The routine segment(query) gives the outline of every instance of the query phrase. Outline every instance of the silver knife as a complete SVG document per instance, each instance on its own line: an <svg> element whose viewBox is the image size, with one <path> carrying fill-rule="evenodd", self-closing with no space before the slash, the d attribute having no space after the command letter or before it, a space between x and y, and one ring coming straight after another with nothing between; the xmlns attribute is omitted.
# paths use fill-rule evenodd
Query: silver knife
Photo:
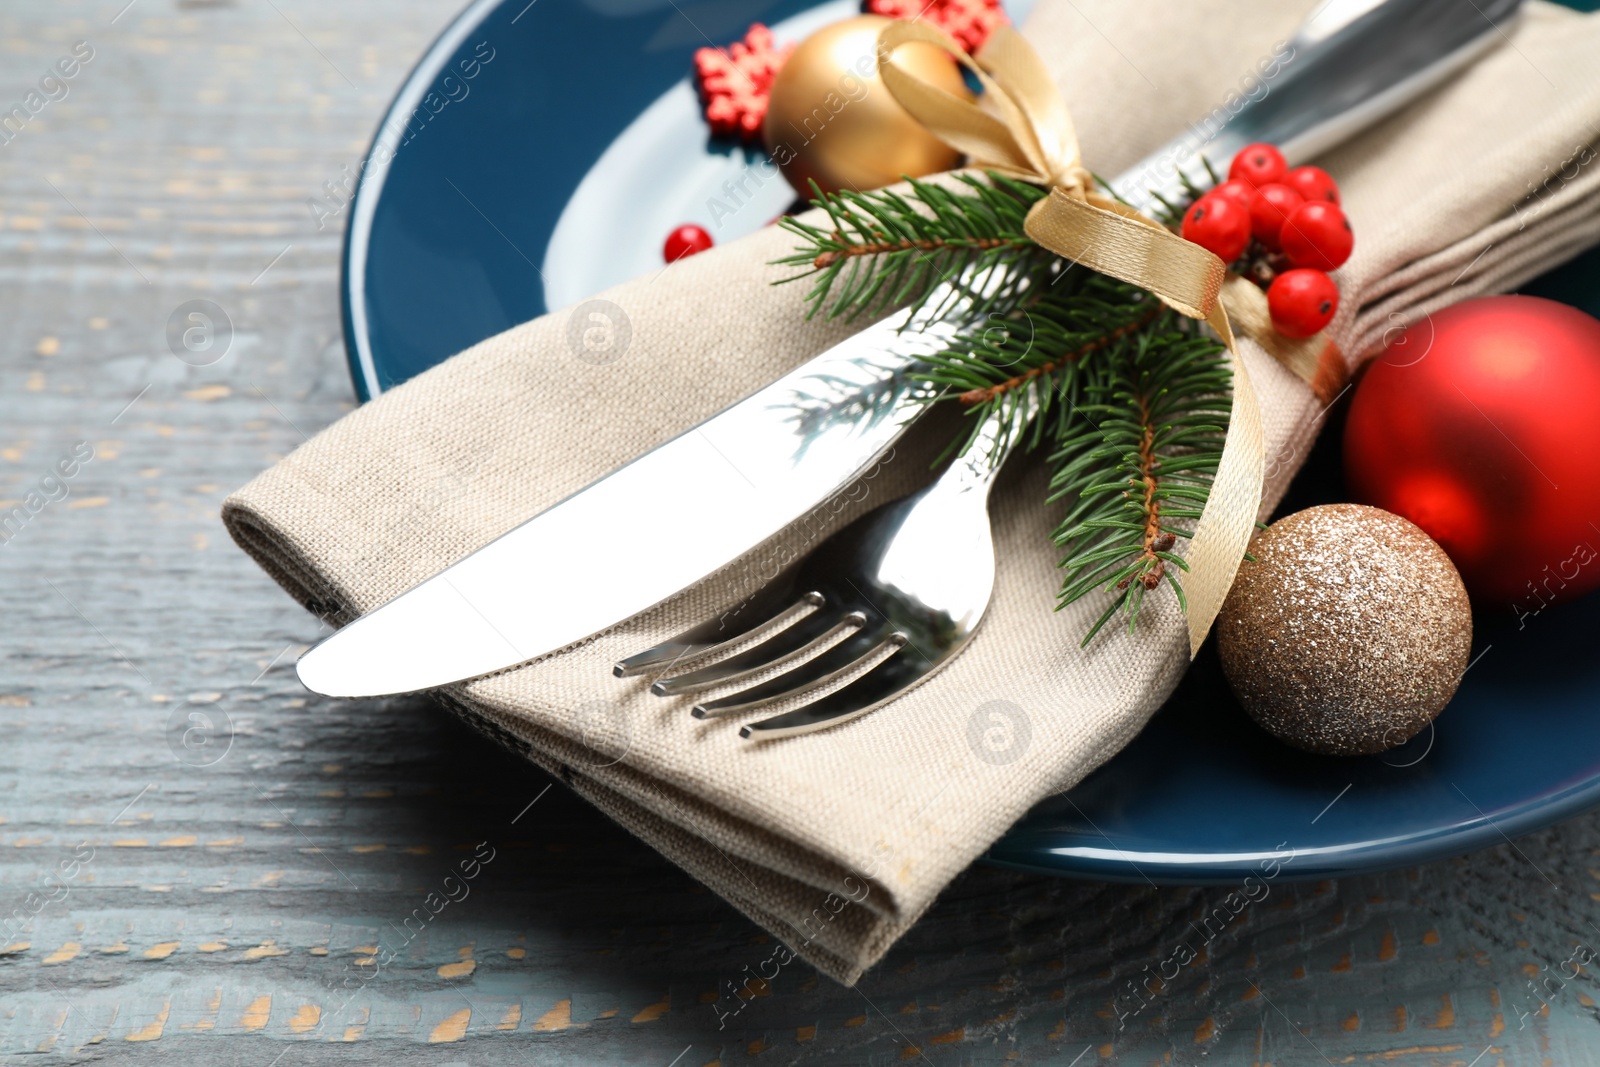
<svg viewBox="0 0 1600 1067"><path fill-rule="evenodd" d="M871 469L924 408L909 372L950 341L967 307L997 281L981 274L960 276L935 293L918 317L905 310L881 320L733 406L605 476L315 645L298 660L297 673L308 689L334 697L378 696L428 689L503 670L563 648L631 617L698 582L799 519ZM1259 87L1236 113L1220 107L1111 183L1118 195L1146 212L1183 196L1181 173L1202 188L1211 182L1200 157L1227 160L1243 145L1260 140L1277 144L1292 162L1304 161L1396 109L1458 69L1503 36L1503 24L1519 10L1520 0L1330 0L1260 72ZM851 399L871 393L881 418L853 418Z"/></svg>

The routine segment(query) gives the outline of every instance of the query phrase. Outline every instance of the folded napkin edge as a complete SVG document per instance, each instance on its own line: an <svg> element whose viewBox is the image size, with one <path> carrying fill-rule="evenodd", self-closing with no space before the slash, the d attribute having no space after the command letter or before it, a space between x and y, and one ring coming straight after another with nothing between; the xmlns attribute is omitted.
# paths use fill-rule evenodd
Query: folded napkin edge
<svg viewBox="0 0 1600 1067"><path fill-rule="evenodd" d="M352 616L347 606L353 599L299 551L297 539L275 535L275 525L248 502L248 485L224 500L221 510L221 517L225 528L236 544L292 598L309 612L336 627L349 621Z"/></svg>

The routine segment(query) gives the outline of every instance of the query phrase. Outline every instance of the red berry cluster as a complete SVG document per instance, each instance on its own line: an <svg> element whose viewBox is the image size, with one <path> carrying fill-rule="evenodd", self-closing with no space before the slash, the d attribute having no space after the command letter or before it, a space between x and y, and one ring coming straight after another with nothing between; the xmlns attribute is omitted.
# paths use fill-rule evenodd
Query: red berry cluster
<svg viewBox="0 0 1600 1067"><path fill-rule="evenodd" d="M705 116L714 134L737 136L748 142L759 139L767 110L772 82L794 48L793 44L781 47L776 45L771 30L757 22L749 27L743 42L736 42L726 49L705 47L695 51L694 64Z"/></svg>
<svg viewBox="0 0 1600 1067"><path fill-rule="evenodd" d="M947 32L969 53L975 53L987 40L994 28L1006 24L1008 20L1001 7L1001 0L866 0L864 7L866 13L897 19L924 20Z"/></svg>
<svg viewBox="0 0 1600 1067"><path fill-rule="evenodd" d="M1206 248L1266 288L1273 326L1285 336L1307 338L1324 328L1337 310L1338 290L1328 274L1350 258L1354 233L1340 207L1339 187L1325 171L1311 165L1289 169L1280 151L1270 144L1251 144L1235 155L1227 180L1189 205L1182 219L1181 236Z"/></svg>

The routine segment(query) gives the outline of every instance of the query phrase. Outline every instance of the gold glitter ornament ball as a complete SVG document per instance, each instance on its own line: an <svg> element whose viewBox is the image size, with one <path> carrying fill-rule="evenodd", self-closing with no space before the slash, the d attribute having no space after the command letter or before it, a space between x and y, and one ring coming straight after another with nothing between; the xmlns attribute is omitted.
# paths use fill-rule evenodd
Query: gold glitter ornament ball
<svg viewBox="0 0 1600 1067"><path fill-rule="evenodd" d="M1256 537L1250 549L1256 561L1245 561L1217 621L1218 649L1232 689L1248 713L1266 730L1294 747L1331 755L1374 754L1404 743L1430 722L1451 699L1468 664L1473 622L1463 582L1445 552L1416 525L1380 509L1350 503L1311 507L1280 520Z"/></svg>
<svg viewBox="0 0 1600 1067"><path fill-rule="evenodd" d="M906 176L918 177L955 168L961 155L925 130L896 101L878 74L877 37L889 19L866 14L824 27L802 42L786 61L772 84L762 137L774 161L802 198L813 196L807 181L815 180L824 191L867 190L891 184ZM953 94L971 99L957 63L937 48L924 42L906 42L893 51L895 64Z"/></svg>

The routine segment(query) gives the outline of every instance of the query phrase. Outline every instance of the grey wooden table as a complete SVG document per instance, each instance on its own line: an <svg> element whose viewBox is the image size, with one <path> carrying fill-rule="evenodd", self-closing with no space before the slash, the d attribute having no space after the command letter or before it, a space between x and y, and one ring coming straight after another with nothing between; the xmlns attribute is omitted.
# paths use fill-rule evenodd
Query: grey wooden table
<svg viewBox="0 0 1600 1067"><path fill-rule="evenodd" d="M1599 816L1459 860L1336 883L1277 887L1119 1028L1114 1000L1227 892L1099 885L972 869L855 990L793 966L723 1030L709 1002L759 954L766 935L568 793L420 699L339 704L308 697L288 666L318 627L230 544L217 519L222 496L353 406L338 327L336 227L318 231L305 202L356 162L388 96L457 0L9 0L0 10L0 113L23 107L0 137L0 511L23 507L0 549L0 1056L6 1063L94 1060L258 1065L357 1062L644 1064L658 1067L745 1063L1272 1063L1559 1064L1600 1062L1599 993L1587 974L1566 978L1574 943L1600 941ZM170 315L195 298L222 305L235 329L226 357L205 367L175 358L166 339ZM478 853L480 873L381 974L372 961L458 860ZM39 81L82 40L93 55L62 83ZM63 481L58 465L81 441L94 453Z"/></svg>

